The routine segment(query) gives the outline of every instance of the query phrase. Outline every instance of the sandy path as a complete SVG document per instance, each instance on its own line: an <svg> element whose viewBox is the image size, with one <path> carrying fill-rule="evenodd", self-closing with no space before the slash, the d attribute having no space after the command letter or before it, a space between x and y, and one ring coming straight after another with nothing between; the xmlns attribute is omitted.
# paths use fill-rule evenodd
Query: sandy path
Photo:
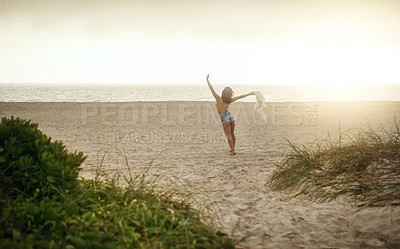
<svg viewBox="0 0 400 249"><path fill-rule="evenodd" d="M400 102L279 103L270 103L265 110L269 120L263 121L255 116L252 103L238 103L232 106L232 112L237 119L236 133L238 155L229 156L227 145L213 103L207 102L139 102L135 103L0 103L0 116L19 116L39 123L39 128L54 139L62 140L70 150L83 151L88 157L84 165L83 176L91 177L107 150L103 168L109 172L124 171L126 167L122 154L127 156L129 164L138 172L152 163L151 174L175 177L204 191L217 206L222 228L234 238L240 238L245 235L249 236L244 245L253 248L400 248L400 207L378 208L366 208L360 211L339 201L321 204L308 202L304 197L290 198L290 194L271 191L266 182L287 147L285 137L296 144L311 144L316 138L336 137L340 122L341 131L364 127L367 121L373 128L382 125L388 129L393 127L395 119L400 120Z"/></svg>

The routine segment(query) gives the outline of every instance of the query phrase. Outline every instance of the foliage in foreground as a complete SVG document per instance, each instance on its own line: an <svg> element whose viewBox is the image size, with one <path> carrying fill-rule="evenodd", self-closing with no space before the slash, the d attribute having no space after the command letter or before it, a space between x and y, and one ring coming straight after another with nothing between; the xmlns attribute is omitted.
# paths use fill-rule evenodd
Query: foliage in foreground
<svg viewBox="0 0 400 249"><path fill-rule="evenodd" d="M11 119L3 118L0 127L0 197L5 191L10 195L17 195L22 193L27 196L38 195L45 196L53 194L61 189L66 190L71 190L77 186L78 168L85 159L82 153L69 153L61 141L51 142L51 139L44 134L38 129L38 125L29 121L11 117Z"/></svg>
<svg viewBox="0 0 400 249"><path fill-rule="evenodd" d="M226 235L220 232L215 232L209 227L203 224L200 220L199 214L185 204L164 199L150 193L139 192L129 188L122 188L89 180L80 182L80 191L55 197L46 197L41 200L22 199L14 200L3 200L2 206L2 217L0 221L0 248L123 248L234 248L233 243L225 237Z"/></svg>
<svg viewBox="0 0 400 249"><path fill-rule="evenodd" d="M349 137L351 141L343 146L340 135L337 143L330 140L318 142L316 148L298 147L289 142L291 150L269 179L269 183L275 190L287 189L296 191L296 195L307 194L321 202L334 200L339 196L350 197L350 200L356 201L361 206L400 205L400 127L396 124L396 131L392 132L386 131L382 128L378 133L370 128L366 130L361 130L353 137Z"/></svg>
<svg viewBox="0 0 400 249"><path fill-rule="evenodd" d="M84 160L83 155L68 153L60 143L53 143L37 129L37 125L18 119L2 119L1 130L1 145L7 156L1 163L0 174L1 179L9 179L11 183L1 185L0 214L0 248L164 248L234 248L232 241L224 234L201 222L201 214L173 191L160 192L146 182L145 177L125 177L128 186L124 188L118 187L113 179L108 182L99 181L97 176L94 180L77 180L79 160ZM19 167L20 158L28 158L32 164ZM63 183L67 174L74 186ZM39 155L44 154L50 155L55 147L56 155L44 157ZM16 154L8 149L20 150L20 146L25 149ZM30 134L35 139L27 139L24 134ZM11 147L9 137L14 137ZM23 128L15 129L14 124ZM62 170L63 174L59 174L58 170ZM12 164L13 170L8 170ZM32 174L36 180L32 181ZM59 182L52 181L57 178Z"/></svg>

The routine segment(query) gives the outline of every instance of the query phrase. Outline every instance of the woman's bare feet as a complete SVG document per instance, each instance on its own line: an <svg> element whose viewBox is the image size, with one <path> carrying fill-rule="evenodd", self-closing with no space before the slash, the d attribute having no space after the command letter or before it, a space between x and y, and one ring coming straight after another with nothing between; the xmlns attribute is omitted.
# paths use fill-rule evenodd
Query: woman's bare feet
<svg viewBox="0 0 400 249"><path fill-rule="evenodd" d="M236 155L236 152L231 150L230 151L231 155Z"/></svg>

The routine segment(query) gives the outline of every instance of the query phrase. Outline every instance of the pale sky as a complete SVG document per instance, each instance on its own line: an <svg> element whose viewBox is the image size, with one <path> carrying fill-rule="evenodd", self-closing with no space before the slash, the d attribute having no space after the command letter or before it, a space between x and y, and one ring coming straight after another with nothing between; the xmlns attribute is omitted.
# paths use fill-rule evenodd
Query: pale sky
<svg viewBox="0 0 400 249"><path fill-rule="evenodd" d="M212 82L221 83L294 84L400 84L400 0L207 0L131 0L0 0L0 83L28 82L55 83L203 83L208 72Z"/></svg>

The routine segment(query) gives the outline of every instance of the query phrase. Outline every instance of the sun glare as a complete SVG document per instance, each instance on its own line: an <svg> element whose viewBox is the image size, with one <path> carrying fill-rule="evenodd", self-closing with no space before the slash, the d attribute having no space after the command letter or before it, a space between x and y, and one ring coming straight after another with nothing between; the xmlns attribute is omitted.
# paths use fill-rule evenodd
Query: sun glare
<svg viewBox="0 0 400 249"><path fill-rule="evenodd" d="M316 4L295 2L291 3L305 12L295 10L284 4L271 5L271 14L268 9L257 8L244 2L237 6L248 6L248 15L254 15L254 19L246 18L245 24L236 14L239 8L225 17L237 24L211 21L203 23L198 20L198 12L194 11L193 17L188 14L192 9L183 15L189 21L186 26L171 19L152 27L143 22L132 22L132 26L120 26L118 22L105 24L95 17L93 25L97 28L84 26L96 15L75 22L62 15L54 27L49 21L28 25L31 21L41 21L35 12L22 12L21 16L9 14L10 20L4 17L0 23L3 35L0 41L0 82L72 82L99 83L113 82L126 83L202 83L207 72L212 75L214 81L219 83L254 84L272 84L319 85L400 84L400 48L398 44L399 35L397 31L396 20L389 7L383 4L334 3ZM211 9L210 17L216 18L217 10ZM245 25L237 30L231 30L236 24ZM115 25L116 30L111 30L107 25ZM115 12L115 18L125 13ZM154 10L154 6L149 6L150 13ZM358 11L353 11L355 7L359 7ZM197 29L191 30L193 24Z"/></svg>

